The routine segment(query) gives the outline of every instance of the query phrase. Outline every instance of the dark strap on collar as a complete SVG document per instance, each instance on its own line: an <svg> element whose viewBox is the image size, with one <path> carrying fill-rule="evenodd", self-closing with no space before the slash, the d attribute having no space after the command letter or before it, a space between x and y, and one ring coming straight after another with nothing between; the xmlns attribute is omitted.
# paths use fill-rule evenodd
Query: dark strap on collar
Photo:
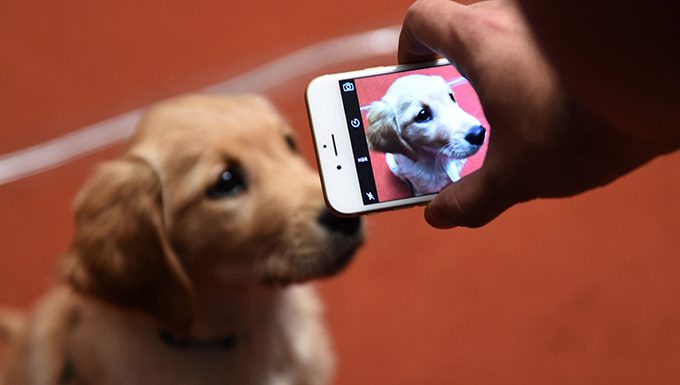
<svg viewBox="0 0 680 385"><path fill-rule="evenodd" d="M60 385L68 385L74 380L75 376L75 369L73 364L71 360L67 358L64 363L62 367L61 372L57 384Z"/></svg>
<svg viewBox="0 0 680 385"><path fill-rule="evenodd" d="M159 338L169 347L180 350L186 350L191 348L202 349L220 349L231 350L236 344L236 338L233 334L219 339L207 340L202 340L186 338L178 338L165 331L159 331ZM68 358L64 361L57 383L59 385L68 385L75 379L76 371L73 362Z"/></svg>
<svg viewBox="0 0 680 385"><path fill-rule="evenodd" d="M174 349L182 350L195 349L220 349L231 350L236 344L236 337L233 335L228 335L224 337L216 339L209 339L205 340L199 339L194 339L186 337L177 337L164 330L159 330L159 337L164 344Z"/></svg>

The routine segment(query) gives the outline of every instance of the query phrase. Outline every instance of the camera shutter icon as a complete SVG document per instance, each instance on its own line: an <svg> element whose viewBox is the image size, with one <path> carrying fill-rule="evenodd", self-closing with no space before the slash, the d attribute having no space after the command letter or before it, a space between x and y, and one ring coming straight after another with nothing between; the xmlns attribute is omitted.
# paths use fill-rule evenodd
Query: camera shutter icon
<svg viewBox="0 0 680 385"><path fill-rule="evenodd" d="M344 92L350 92L354 91L354 84L350 82L345 82L347 83L343 83L342 88Z"/></svg>

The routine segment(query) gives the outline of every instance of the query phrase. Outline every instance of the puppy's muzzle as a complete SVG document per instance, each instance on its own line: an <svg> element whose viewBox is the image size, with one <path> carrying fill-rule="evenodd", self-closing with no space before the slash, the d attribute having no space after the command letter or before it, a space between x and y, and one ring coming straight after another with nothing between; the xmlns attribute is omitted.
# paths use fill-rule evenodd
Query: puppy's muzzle
<svg viewBox="0 0 680 385"><path fill-rule="evenodd" d="M486 132L485 128L480 125L470 128L465 136L465 140L469 143L473 145L478 146L482 145L484 141Z"/></svg>
<svg viewBox="0 0 680 385"><path fill-rule="evenodd" d="M361 220L359 217L339 217L335 215L327 209L323 208L317 219L318 223L322 225L326 229L331 232L338 233L349 236L357 235L360 230Z"/></svg>

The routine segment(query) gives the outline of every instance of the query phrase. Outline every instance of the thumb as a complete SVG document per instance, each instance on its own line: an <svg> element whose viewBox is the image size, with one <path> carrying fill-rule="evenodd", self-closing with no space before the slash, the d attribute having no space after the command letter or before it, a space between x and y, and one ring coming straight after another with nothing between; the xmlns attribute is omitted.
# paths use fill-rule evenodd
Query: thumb
<svg viewBox="0 0 680 385"><path fill-rule="evenodd" d="M513 204L502 192L498 187L498 183L483 167L475 172L464 177L459 181L450 185L443 190L430 202L425 211L425 219L431 226L442 229L460 226L467 227L480 227L486 224L498 216Z"/></svg>

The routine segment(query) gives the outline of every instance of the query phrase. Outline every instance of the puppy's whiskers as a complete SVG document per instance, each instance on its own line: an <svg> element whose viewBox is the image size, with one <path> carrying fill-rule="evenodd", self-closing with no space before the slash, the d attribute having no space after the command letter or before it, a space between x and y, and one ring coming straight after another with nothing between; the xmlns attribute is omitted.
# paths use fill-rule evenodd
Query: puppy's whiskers
<svg viewBox="0 0 680 385"><path fill-rule="evenodd" d="M455 157L455 149L453 145L454 144L448 143L444 146L439 149L437 156L443 161L449 158L454 157Z"/></svg>

